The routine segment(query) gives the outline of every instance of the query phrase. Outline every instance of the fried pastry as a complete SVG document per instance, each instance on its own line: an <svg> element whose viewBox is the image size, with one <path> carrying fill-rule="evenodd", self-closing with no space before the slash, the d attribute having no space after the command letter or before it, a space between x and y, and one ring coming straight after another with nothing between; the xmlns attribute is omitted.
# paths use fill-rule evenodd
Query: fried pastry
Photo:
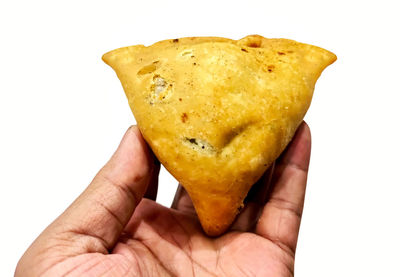
<svg viewBox="0 0 400 277"><path fill-rule="evenodd" d="M221 235L232 224L250 188L263 174L289 143L302 120L310 104L315 84L322 71L337 59L333 53L318 47L285 39L268 39L255 34L239 40L214 37L193 37L160 41L148 47L141 45L120 48L104 54L103 60L115 70L121 82L140 130L156 156L169 172L184 186L191 198L204 231L211 236Z"/></svg>

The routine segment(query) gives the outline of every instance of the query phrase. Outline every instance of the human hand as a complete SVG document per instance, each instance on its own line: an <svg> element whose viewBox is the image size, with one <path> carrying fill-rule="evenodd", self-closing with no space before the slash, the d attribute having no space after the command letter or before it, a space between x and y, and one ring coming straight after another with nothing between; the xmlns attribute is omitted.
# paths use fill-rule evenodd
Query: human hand
<svg viewBox="0 0 400 277"><path fill-rule="evenodd" d="M304 200L311 144L310 132L308 127L304 122L299 128L293 140L275 164L252 189L247 199L247 204L229 231L220 237L215 238L207 237L202 230L189 197L182 187L178 188L172 208L166 208L154 202L157 191L159 166L136 126L129 128L117 150L110 160L99 172L88 187L61 216L45 229L24 254L17 265L15 276L228 276L293 276L295 252Z"/></svg>

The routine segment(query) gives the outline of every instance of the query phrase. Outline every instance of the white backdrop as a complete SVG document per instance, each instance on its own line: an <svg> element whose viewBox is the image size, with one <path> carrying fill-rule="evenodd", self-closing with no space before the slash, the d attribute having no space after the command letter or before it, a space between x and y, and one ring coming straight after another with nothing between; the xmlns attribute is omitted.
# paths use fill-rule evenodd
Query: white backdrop
<svg viewBox="0 0 400 277"><path fill-rule="evenodd" d="M220 36L237 39L249 34L258 34L268 37L283 37L321 46L337 54L339 60L323 73L317 84L312 105L306 117L313 135L313 148L305 207L297 251L295 272L298 277L321 276L399 276L400 220L399 141L400 49L398 8L395 1L257 1L253 0L229 1L47 1L1 1L0 8L0 180L1 243L0 276L11 276L19 258L35 237L77 197L116 148L124 132L134 121L119 81L113 71L101 61L102 54L118 47L136 44L150 44L159 40L187 36ZM163 170L161 177L158 201L169 206L176 188L176 181Z"/></svg>

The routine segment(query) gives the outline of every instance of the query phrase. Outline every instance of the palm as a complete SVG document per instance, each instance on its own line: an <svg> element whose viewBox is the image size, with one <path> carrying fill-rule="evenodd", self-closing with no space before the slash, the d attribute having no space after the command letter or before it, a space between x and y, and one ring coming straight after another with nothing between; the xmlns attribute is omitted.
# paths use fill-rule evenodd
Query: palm
<svg viewBox="0 0 400 277"><path fill-rule="evenodd" d="M310 136L307 126L303 125L290 146L276 163L252 189L246 199L246 206L228 232L217 238L207 237L202 230L190 198L183 188L179 187L172 208L166 208L151 200L156 197L158 169L154 166L137 129L127 133L119 148L110 161L99 173L83 194L56 220L42 233L22 257L16 271L16 276L266 276L293 276L294 266L294 258L304 198L310 149Z"/></svg>
<svg viewBox="0 0 400 277"><path fill-rule="evenodd" d="M192 214L179 211L161 206L150 200L143 200L137 209L136 215L129 224L110 255L92 254L86 254L71 258L56 266L53 270L60 272L57 267L70 268L69 274L73 276L88 275L98 276L105 273L121 276L146 276L293 276L292 270L294 262L293 256L271 241L253 233L232 231L218 238L211 238L204 235L196 217Z"/></svg>

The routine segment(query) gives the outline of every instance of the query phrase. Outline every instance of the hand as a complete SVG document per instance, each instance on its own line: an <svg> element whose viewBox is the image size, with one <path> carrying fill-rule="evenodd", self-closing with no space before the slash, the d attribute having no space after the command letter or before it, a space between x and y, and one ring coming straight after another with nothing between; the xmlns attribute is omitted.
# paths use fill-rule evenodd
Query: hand
<svg viewBox="0 0 400 277"><path fill-rule="evenodd" d="M294 258L304 199L311 142L309 128L304 122L299 128L293 140L285 152L276 162L274 170L270 169L254 187L248 197L246 206L228 232L220 237L216 238L207 237L202 230L189 197L182 187L178 188L172 208L163 207L152 200L156 197L159 166L136 126L129 128L116 152L78 199L37 238L21 258L17 266L15 276L274 276L293 276L294 266Z"/></svg>

